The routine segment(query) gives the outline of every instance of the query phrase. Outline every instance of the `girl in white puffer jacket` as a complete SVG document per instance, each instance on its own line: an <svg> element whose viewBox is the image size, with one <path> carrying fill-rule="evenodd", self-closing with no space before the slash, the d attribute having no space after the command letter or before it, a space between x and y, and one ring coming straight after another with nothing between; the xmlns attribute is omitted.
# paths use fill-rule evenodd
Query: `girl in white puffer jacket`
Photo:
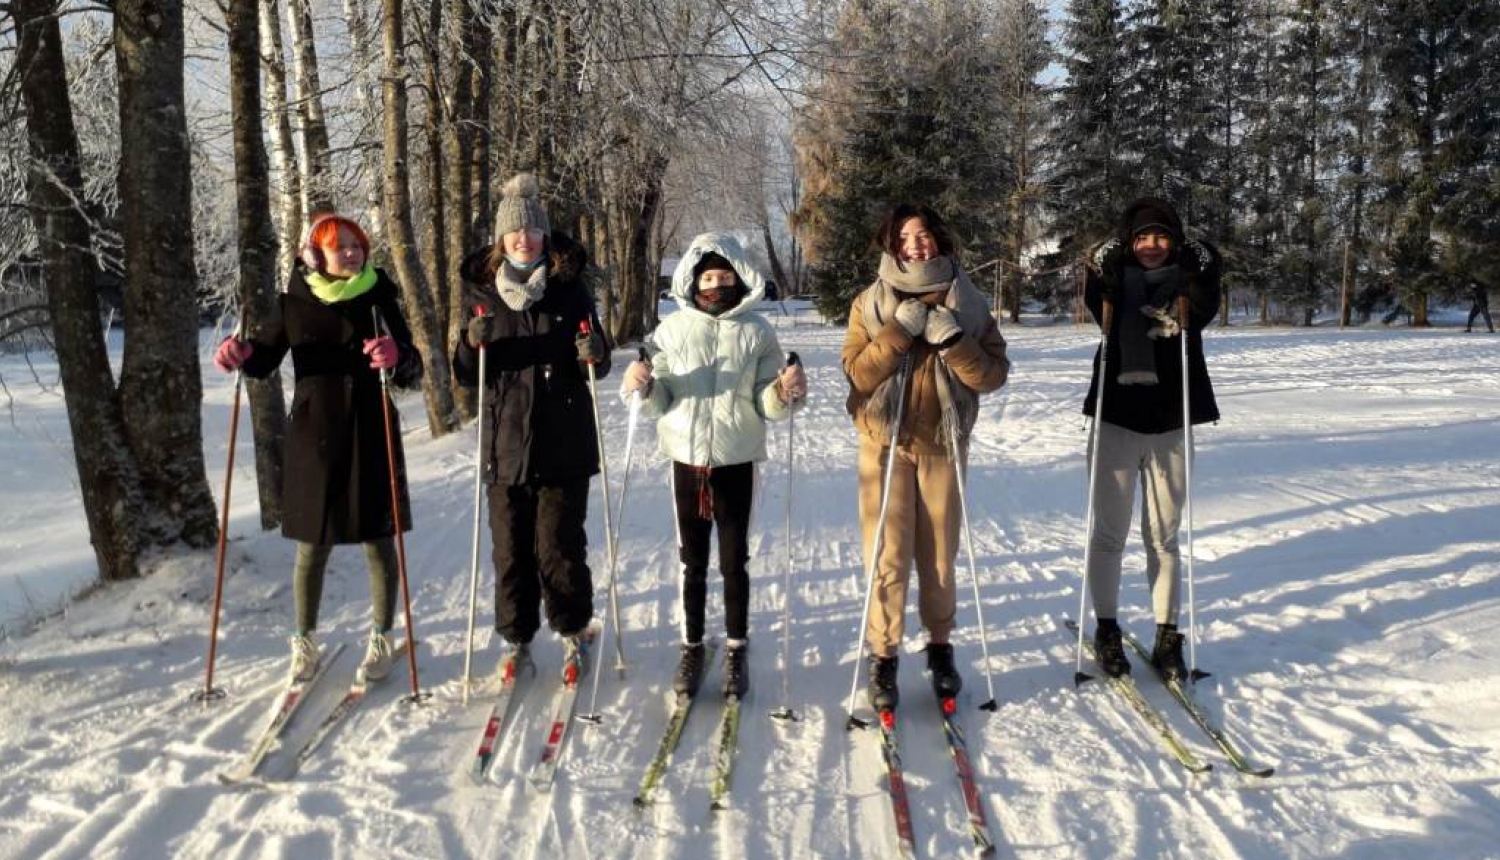
<svg viewBox="0 0 1500 860"><path fill-rule="evenodd" d="M787 365L772 326L751 308L765 293L765 283L732 236L708 233L695 238L674 271L672 293L681 309L665 318L648 341L652 362L634 361L624 375L621 394L626 400L639 391L646 413L658 416L659 453L673 461L672 483L680 556L684 568L682 586L684 610L682 653L674 687L679 695L695 695L705 670L704 627L709 540L712 529L717 525L721 574L724 579L727 638L724 695L740 699L748 689L747 653L749 596L748 535L755 481L755 463L766 458L766 421L783 419L802 405L807 381L800 365Z"/></svg>

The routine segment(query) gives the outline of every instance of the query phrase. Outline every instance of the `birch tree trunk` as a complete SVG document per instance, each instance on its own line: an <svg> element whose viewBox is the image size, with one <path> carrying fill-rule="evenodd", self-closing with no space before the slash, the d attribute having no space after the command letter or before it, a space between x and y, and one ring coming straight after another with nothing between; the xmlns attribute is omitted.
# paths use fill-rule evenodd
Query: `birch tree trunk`
<svg viewBox="0 0 1500 860"><path fill-rule="evenodd" d="M26 130L30 159L27 174L27 197L38 240L42 272L71 433L85 516L101 576L108 581L139 576L138 558L144 508L135 464L126 440L123 417L102 335L89 223L75 203L84 199L79 145L72 112L57 14L58 0L13 0L9 8L16 22L17 42L16 68L26 112Z"/></svg>
<svg viewBox="0 0 1500 860"><path fill-rule="evenodd" d="M271 156L279 182L277 206L279 222L278 284L285 284L290 277L299 243L303 220L301 171L298 165L287 101L287 74L283 47L278 0L260 0L261 16L260 24L262 64L266 75L265 99L267 112L271 119Z"/></svg>
<svg viewBox="0 0 1500 860"><path fill-rule="evenodd" d="M217 533L214 501L206 479L201 422L202 387L198 353L197 275L192 224L191 154L187 133L184 93L184 21L182 4L171 0L118 0L115 5L114 28L121 148L118 183L125 269L124 308L126 339L120 379L120 396L126 425L157 539L200 547L213 544Z"/></svg>
<svg viewBox="0 0 1500 860"><path fill-rule="evenodd" d="M304 215L314 212L337 209L339 201L335 199L331 168L330 145L322 103L320 79L316 49L316 39L309 0L287 0L287 10L292 24L294 84L296 111L302 146L301 159Z"/></svg>
<svg viewBox="0 0 1500 860"><path fill-rule="evenodd" d="M404 308L416 345L426 360L423 387L430 429L433 436L442 436L460 425L451 392L449 363L445 339L432 309L432 296L416 254L407 165L408 151L406 69L404 51L403 0L382 0L383 18L382 35L385 74L383 82L384 134L384 205L391 258L400 284Z"/></svg>
<svg viewBox="0 0 1500 860"><path fill-rule="evenodd" d="M225 11L229 46L230 88L236 185L238 252L240 280L237 291L241 323L245 331L253 333L277 312L277 242L272 230L268 166L264 143L260 92L259 3L231 3ZM265 380L246 379L254 445L261 528L269 530L281 523L282 448L285 435L285 406L280 376Z"/></svg>
<svg viewBox="0 0 1500 860"><path fill-rule="evenodd" d="M384 230L380 183L375 178L382 176L382 170L379 141L373 132L379 116L372 82L372 65L369 61L358 64L354 71L355 103L368 124L369 131L361 134L357 140L363 172L372 179L365 185L369 192L366 200L369 234L375 245L384 244ZM352 48L357 56L368 58L373 57L375 48L370 31L363 0L345 0L344 5L346 23L349 30Z"/></svg>

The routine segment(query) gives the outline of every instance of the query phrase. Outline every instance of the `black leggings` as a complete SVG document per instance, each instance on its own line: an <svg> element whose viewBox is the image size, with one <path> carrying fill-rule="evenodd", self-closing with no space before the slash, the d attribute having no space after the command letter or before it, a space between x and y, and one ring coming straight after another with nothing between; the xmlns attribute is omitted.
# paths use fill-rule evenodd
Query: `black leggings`
<svg viewBox="0 0 1500 860"><path fill-rule="evenodd" d="M711 530L717 525L720 570L723 577L727 637L739 640L748 638L749 581L748 568L748 541L755 483L755 466L750 462L705 469L673 462L673 490L681 561L684 566L682 589L684 609L683 641L693 643L702 641L705 625L705 611Z"/></svg>

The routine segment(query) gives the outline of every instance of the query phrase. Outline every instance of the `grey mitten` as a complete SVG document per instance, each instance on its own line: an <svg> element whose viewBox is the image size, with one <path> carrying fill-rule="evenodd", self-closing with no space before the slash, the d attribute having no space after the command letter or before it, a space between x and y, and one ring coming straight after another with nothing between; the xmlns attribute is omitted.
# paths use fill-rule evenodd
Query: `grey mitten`
<svg viewBox="0 0 1500 860"><path fill-rule="evenodd" d="M937 306L929 310L923 336L928 343L941 348L949 348L962 338L963 333L954 315L947 307Z"/></svg>
<svg viewBox="0 0 1500 860"><path fill-rule="evenodd" d="M499 325L495 315L475 315L469 322L467 328L467 337L469 345L479 347L499 339L501 335Z"/></svg>
<svg viewBox="0 0 1500 860"><path fill-rule="evenodd" d="M894 314L894 318L909 335L914 338L921 336L925 328L928 315L928 305L916 299L907 299L898 306Z"/></svg>

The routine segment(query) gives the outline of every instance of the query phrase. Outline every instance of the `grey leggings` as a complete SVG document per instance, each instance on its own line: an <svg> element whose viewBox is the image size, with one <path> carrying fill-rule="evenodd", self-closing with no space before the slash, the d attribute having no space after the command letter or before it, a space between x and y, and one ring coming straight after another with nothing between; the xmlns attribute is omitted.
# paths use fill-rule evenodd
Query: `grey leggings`
<svg viewBox="0 0 1500 860"><path fill-rule="evenodd" d="M1176 624L1180 601L1181 560L1178 545L1178 533L1186 492L1186 469L1182 431L1153 434L1136 433L1106 422L1100 422L1099 465L1093 503L1095 521L1087 576L1097 618L1117 618L1123 553L1130 526L1136 480L1140 477L1142 494L1141 530L1146 558L1146 574L1157 624Z"/></svg>
<svg viewBox="0 0 1500 860"><path fill-rule="evenodd" d="M305 633L316 629L325 571L333 546L298 541L294 569L294 589L298 631ZM386 538L362 544L369 569L373 622L374 628L386 633L393 628L394 605L399 573L394 538Z"/></svg>

